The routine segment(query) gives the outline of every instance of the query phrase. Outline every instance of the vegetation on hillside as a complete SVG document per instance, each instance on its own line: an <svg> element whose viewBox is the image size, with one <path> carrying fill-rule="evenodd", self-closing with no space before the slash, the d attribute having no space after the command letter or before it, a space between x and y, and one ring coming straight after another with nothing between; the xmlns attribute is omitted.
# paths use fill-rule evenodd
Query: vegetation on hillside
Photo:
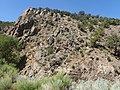
<svg viewBox="0 0 120 90"><path fill-rule="evenodd" d="M72 13L67 11L63 11L56 9L44 8L48 11L53 11L55 13L59 13L63 18L64 15L69 16L74 19L78 20L84 24L87 25L91 24L89 25L97 25L102 27L107 28L111 25L120 25L120 20L119 19L111 18L104 17L97 15L93 15L85 13L85 11L80 11L77 13ZM40 10L43 8L39 8Z"/></svg>
<svg viewBox="0 0 120 90"><path fill-rule="evenodd" d="M112 35L107 37L107 41L106 44L110 49L114 50L114 55L118 55L120 52L118 51L120 46L120 36L119 36L116 34L112 34Z"/></svg>
<svg viewBox="0 0 120 90"><path fill-rule="evenodd" d="M19 41L15 38L8 36L4 35L0 35L0 60L1 58L0 63L3 64L17 64L19 61L20 57L18 55L18 49L20 48L19 45L20 47Z"/></svg>
<svg viewBox="0 0 120 90"><path fill-rule="evenodd" d="M66 75L64 74L66 73L61 72L57 73L58 74L51 76L53 77L47 77L40 79L31 79L22 77L18 77L13 80L13 78L9 77L5 78L1 78L0 81L0 90L9 90L7 89L14 90L68 90L68 89L70 86L72 82L71 82L72 80Z"/></svg>
<svg viewBox="0 0 120 90"><path fill-rule="evenodd" d="M6 31L9 27L14 26L14 22L8 22L0 21L0 34L3 34L5 31L6 33Z"/></svg>
<svg viewBox="0 0 120 90"><path fill-rule="evenodd" d="M19 51L20 47L19 41L15 38L8 36L0 34L0 78L5 77L11 76L9 77L11 77L15 75L16 73L17 75L18 69L17 67L16 69L16 65L19 63L20 59Z"/></svg>
<svg viewBox="0 0 120 90"><path fill-rule="evenodd" d="M109 26L110 25L120 25L120 20L119 19L111 18L103 17L98 15L94 16L96 15L86 14L85 11L79 11L79 13L73 13L66 11L62 11L55 9L46 8L46 10L50 11L51 10L55 13L60 13L61 17L62 16L66 15L71 17L72 18L80 21L88 25L90 25L88 24L103 26L101 27L108 28ZM41 7L40 9L42 9Z"/></svg>
<svg viewBox="0 0 120 90"><path fill-rule="evenodd" d="M104 29L102 28L100 28L92 34L90 38L90 47L97 47L98 45L97 46L97 41L100 41L100 39L104 33Z"/></svg>
<svg viewBox="0 0 120 90"><path fill-rule="evenodd" d="M10 36L2 35L0 35L0 90L10 90L8 89L15 90L63 90L68 88L71 84L71 79L66 75L64 74L66 73L61 72L51 77L46 77L42 79L38 80L36 80L38 79L34 80L23 78L19 78L21 77L17 75L18 73L18 68L16 66L19 62L20 59L19 52L18 52L20 48L20 44L18 40L17 39ZM47 50L50 51L51 53L51 50Z"/></svg>
<svg viewBox="0 0 120 90"><path fill-rule="evenodd" d="M14 22L6 22L0 21L0 29L2 29L6 27L13 26L14 24Z"/></svg>
<svg viewBox="0 0 120 90"><path fill-rule="evenodd" d="M112 83L110 81L103 79L98 79L94 81L90 80L86 81L82 80L80 80L76 83L77 82L72 82L72 80L66 75L64 74L66 73L61 72L57 73L58 74L51 76L53 77L46 77L39 79L31 79L23 77L18 77L13 80L13 78L9 77L5 78L1 78L0 81L0 90L120 90L120 82L118 81L116 81Z"/></svg>

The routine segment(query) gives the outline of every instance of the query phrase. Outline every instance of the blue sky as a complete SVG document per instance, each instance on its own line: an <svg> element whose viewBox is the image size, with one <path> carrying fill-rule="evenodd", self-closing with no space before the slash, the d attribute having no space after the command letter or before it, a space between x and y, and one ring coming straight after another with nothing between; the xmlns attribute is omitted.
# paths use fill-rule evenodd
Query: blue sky
<svg viewBox="0 0 120 90"><path fill-rule="evenodd" d="M120 0L0 0L0 20L5 21L16 21L18 17L22 14L24 10L30 7L44 7L42 8L47 7L54 9L66 10L67 11L74 12L85 11L87 13L91 13L92 15L96 15L100 14L98 15L103 16L116 18L120 18Z"/></svg>

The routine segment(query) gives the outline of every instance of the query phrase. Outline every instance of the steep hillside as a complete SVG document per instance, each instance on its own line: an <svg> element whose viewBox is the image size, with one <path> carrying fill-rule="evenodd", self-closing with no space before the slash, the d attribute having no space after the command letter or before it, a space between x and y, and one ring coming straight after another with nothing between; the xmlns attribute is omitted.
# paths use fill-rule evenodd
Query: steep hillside
<svg viewBox="0 0 120 90"><path fill-rule="evenodd" d="M11 35L18 38L21 43L22 41L22 49L21 53L24 57L19 65L21 68L20 74L25 75L32 78L36 77L40 78L40 77L52 75L57 72L60 71L64 71L74 79L76 80L80 79L89 80L87 79L92 79L94 80L100 77L103 78L107 79L112 81L116 79L119 79L120 69L119 71L120 65L120 61L119 57L112 54L110 49L106 47L106 37L110 35L114 32L118 34L120 33L120 20L116 19L100 17L101 16L94 16L80 12L79 14L72 14L68 12L56 10L52 10L47 8L46 9L38 8L40 9L33 8L29 8L21 15L15 25L6 32L7 35ZM97 47L90 47L90 45L91 35L95 32L99 30L99 29L103 29L105 31L101 38L95 43L97 43Z"/></svg>

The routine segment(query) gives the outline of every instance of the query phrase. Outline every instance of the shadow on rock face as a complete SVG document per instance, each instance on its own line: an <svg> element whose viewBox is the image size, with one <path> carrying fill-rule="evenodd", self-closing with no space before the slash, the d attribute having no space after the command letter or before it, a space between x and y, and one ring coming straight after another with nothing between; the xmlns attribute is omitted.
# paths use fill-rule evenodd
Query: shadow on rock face
<svg viewBox="0 0 120 90"><path fill-rule="evenodd" d="M19 68L19 70L22 70L25 66L27 58L26 55L23 55L20 60L21 61L17 64L17 68Z"/></svg>

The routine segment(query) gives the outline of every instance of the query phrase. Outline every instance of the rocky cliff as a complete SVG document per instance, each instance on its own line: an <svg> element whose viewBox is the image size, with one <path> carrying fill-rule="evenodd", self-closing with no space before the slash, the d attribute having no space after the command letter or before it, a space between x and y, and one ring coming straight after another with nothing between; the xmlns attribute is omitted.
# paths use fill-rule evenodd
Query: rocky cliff
<svg viewBox="0 0 120 90"><path fill-rule="evenodd" d="M66 14L62 15L58 12L56 12L53 10L47 9L43 9L29 8L21 15L15 25L6 32L7 35L11 35L17 37L21 42L22 40L22 49L21 54L23 54L26 58L23 59L24 64L25 64L23 68L21 68L20 75L25 75L29 77L40 77L52 75L57 72L60 71L64 71L74 79L76 80L79 79L85 79L83 80L91 79L104 78L110 80L120 79L119 78L120 72L119 67L120 69L120 63L119 59L112 55L111 54L107 48L103 47L105 43L100 43L101 47L97 48L90 48L89 46L89 42L91 34L99 28L99 25L93 24L91 29L87 24L83 29L80 25L80 24L84 25L87 23L82 23L82 21L72 18L71 17L71 16ZM116 26L110 25L110 27L109 28L105 28L105 32L103 37L102 40L105 41L104 37L105 37L113 32L115 32L120 33L120 26ZM103 20L98 17L99 23L101 23L100 20ZM90 17L88 19L94 18L95 17ZM22 64L19 65L22 67Z"/></svg>

